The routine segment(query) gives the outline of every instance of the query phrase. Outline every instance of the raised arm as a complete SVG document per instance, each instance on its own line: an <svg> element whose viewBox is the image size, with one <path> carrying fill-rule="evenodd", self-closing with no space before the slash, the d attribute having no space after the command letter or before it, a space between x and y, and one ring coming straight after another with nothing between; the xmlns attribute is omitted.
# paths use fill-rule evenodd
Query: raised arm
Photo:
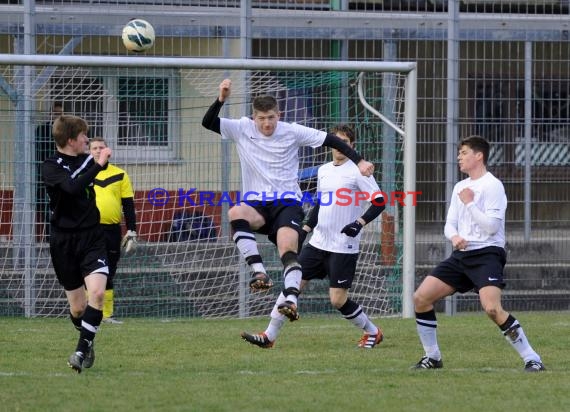
<svg viewBox="0 0 570 412"><path fill-rule="evenodd" d="M212 104L208 109L203 118L202 122L202 126L209 130L214 132L220 134L220 122L219 113L224 103L231 93L231 79L224 79L219 86L219 96Z"/></svg>

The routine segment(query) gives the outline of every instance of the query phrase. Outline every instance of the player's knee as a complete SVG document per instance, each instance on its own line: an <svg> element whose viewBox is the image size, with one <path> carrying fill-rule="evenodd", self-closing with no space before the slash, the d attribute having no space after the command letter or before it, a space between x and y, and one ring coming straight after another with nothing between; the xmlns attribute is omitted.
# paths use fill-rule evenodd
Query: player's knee
<svg viewBox="0 0 570 412"><path fill-rule="evenodd" d="M498 319L499 315L504 311L500 305L483 305L483 308L488 317L494 320Z"/></svg>
<svg viewBox="0 0 570 412"><path fill-rule="evenodd" d="M337 309L335 310L340 310L341 307L345 304L346 300L345 298L335 297L337 296L331 296L330 298L330 302L333 308Z"/></svg>
<svg viewBox="0 0 570 412"><path fill-rule="evenodd" d="M413 298L414 306L416 309L416 311L422 312L424 308L429 306L434 302L430 302L421 292L416 291L415 293L414 291Z"/></svg>
<svg viewBox="0 0 570 412"><path fill-rule="evenodd" d="M72 318L79 319L83 316L86 307L86 303L82 305L80 305L74 304L70 302L70 314Z"/></svg>
<svg viewBox="0 0 570 412"><path fill-rule="evenodd" d="M420 294L416 291L413 295L413 302L415 306L418 306L422 304L422 299Z"/></svg>
<svg viewBox="0 0 570 412"><path fill-rule="evenodd" d="M227 212L229 220L231 221L244 218L243 217L239 209L240 208L232 207Z"/></svg>
<svg viewBox="0 0 570 412"><path fill-rule="evenodd" d="M101 288L97 287L92 289L88 291L89 293L89 302L92 306L94 305L97 307L102 307L104 299L105 293L105 288Z"/></svg>

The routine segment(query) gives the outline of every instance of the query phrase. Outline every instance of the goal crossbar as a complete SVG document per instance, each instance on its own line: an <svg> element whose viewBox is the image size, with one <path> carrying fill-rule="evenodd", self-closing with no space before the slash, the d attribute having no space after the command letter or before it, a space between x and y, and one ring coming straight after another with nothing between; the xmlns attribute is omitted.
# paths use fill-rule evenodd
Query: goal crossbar
<svg viewBox="0 0 570 412"><path fill-rule="evenodd" d="M102 67L110 66L121 67L186 68L214 69L249 70L294 70L317 71L325 70L365 72L397 72L408 73L416 70L417 64L413 62L393 62L321 60L292 60L270 59L226 59L204 58L177 58L140 56L136 57L107 56L44 55L0 54L0 64L4 65L59 66Z"/></svg>

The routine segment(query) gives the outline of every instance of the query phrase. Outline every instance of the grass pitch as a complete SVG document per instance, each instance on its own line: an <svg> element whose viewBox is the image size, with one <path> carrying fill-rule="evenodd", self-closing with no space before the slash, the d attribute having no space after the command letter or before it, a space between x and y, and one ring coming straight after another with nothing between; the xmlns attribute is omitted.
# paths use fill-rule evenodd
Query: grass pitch
<svg viewBox="0 0 570 412"><path fill-rule="evenodd" d="M569 410L568 384L570 377L569 337L570 317L568 312L515 313L533 346L541 355L548 370L543 373L524 373L522 360L483 313L450 317L439 315L439 338L445 369L428 371L410 371L410 366L419 360L422 354L413 319L375 319L385 332L385 341L371 351L356 348L360 333L354 326L339 317L308 317L286 325L273 349L261 349L242 341L239 335L242 330L257 332L265 328L267 319L231 320L176 319L170 321L154 319L126 319L123 325L102 325L96 340L96 361L94 367L78 375L66 366L67 357L74 351L77 335L68 319L42 319L0 318L0 411L261 411L456 411L556 411Z"/></svg>

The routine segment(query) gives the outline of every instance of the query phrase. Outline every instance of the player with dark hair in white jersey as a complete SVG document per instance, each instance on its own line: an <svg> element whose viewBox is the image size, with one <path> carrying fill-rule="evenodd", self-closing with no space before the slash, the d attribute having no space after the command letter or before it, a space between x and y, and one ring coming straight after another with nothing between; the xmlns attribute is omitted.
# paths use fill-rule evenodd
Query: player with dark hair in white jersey
<svg viewBox="0 0 570 412"><path fill-rule="evenodd" d="M486 170L491 145L481 136L470 136L459 142L458 163L461 171L469 176L456 184L453 190L444 230L445 237L450 240L454 249L450 257L440 263L422 282L414 294L415 313L417 330L425 354L413 368L418 369L438 369L444 367L436 335L437 325L434 303L443 298L457 292L464 293L473 290L478 293L481 304L488 317L498 326L506 339L518 353L525 363L525 371L534 372L545 370L540 357L531 347L519 322L510 314L503 309L501 302L501 292L505 285L503 278L503 269L506 262L505 241L505 216L507 205L507 199L502 182Z"/></svg>
<svg viewBox="0 0 570 412"><path fill-rule="evenodd" d="M253 231L268 235L269 240L276 244L284 269L285 294L291 304L288 310L295 311L301 278L301 268L298 260L299 238L304 232L301 227L304 215L301 205L301 191L298 184L299 148L303 146L317 147L326 146L338 149L357 164L361 174L369 176L374 172L374 165L364 159L355 151L335 135L297 124L281 122L277 100L271 96L257 96L252 103L252 118L228 119L219 117L219 111L231 93L231 79L224 79L219 86L219 96L209 108L203 118L202 125L206 128L222 135L223 139L230 139L235 143L241 164L243 197L247 200L231 207L228 212L234 240L238 249L252 268L253 274L249 284L253 290L269 289L273 285L264 267Z"/></svg>
<svg viewBox="0 0 570 412"><path fill-rule="evenodd" d="M383 332L368 317L358 303L348 297L348 290L351 286L355 276L362 228L378 216L384 209L384 198L374 178L362 176L355 164L339 151L333 148L332 153L333 161L319 167L317 187L318 199L303 227L304 232L314 231L309 243L303 247L299 259L302 269L301 292L310 280L329 278L329 295L332 306L338 310L342 316L364 332L358 344L360 348L371 349L383 340ZM284 293L281 292L271 313L268 327L264 332L256 334L242 332L242 338L252 344L264 348L271 348L287 318L291 321L299 319L298 312L289 310L291 305ZM339 125L330 130L352 147L355 140L354 130L346 125ZM357 199L364 193L373 201L363 214L362 205Z"/></svg>

